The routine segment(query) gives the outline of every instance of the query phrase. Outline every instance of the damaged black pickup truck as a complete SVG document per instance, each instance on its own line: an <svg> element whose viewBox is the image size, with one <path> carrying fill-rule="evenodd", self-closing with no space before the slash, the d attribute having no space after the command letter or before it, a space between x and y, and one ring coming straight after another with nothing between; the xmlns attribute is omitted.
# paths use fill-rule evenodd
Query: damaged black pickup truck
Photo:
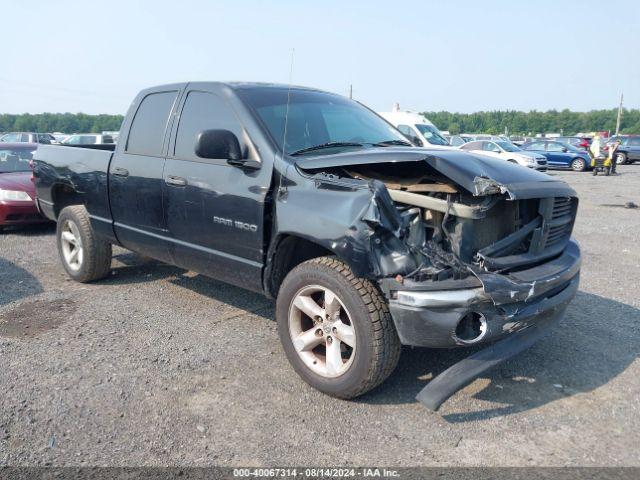
<svg viewBox="0 0 640 480"><path fill-rule="evenodd" d="M431 150L412 147L396 129L360 103L314 89L259 84L202 82L166 85L142 91L129 108L117 146L82 147L40 146L33 161L40 212L57 222L57 243L63 266L72 278L87 283L110 273L112 244L276 298L277 321L283 348L294 369L307 383L328 394L343 398L357 397L383 382L395 368L403 345L445 348L489 344L430 381L417 399L436 410L449 396L490 367L529 347L552 324L560 318L579 287L580 250L571 236L578 203L575 192L559 179L512 164L460 151Z"/></svg>

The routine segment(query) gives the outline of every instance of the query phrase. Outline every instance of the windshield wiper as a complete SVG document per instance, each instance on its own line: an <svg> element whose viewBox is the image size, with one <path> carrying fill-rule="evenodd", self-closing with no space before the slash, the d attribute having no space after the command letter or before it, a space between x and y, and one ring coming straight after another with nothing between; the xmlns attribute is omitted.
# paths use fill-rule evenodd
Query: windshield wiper
<svg viewBox="0 0 640 480"><path fill-rule="evenodd" d="M328 148L339 147L351 147L349 146L357 147L361 147L364 145L360 143L350 142L329 142L326 143L301 149L293 152L294 153L289 154L293 156L309 152Z"/></svg>
<svg viewBox="0 0 640 480"><path fill-rule="evenodd" d="M408 141L397 139L390 139L392 140L387 140L371 144L376 147L381 147L397 145L408 146L412 146L412 144Z"/></svg>

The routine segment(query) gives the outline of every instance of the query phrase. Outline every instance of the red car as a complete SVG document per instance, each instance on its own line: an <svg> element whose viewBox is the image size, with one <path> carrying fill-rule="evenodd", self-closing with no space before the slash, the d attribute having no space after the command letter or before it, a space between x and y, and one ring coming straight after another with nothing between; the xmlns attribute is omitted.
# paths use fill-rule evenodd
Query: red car
<svg viewBox="0 0 640 480"><path fill-rule="evenodd" d="M47 220L39 214L35 204L35 186L32 180L32 173L31 162L32 156L38 145L31 143L8 143L0 142L0 230L9 225L43 222Z"/></svg>

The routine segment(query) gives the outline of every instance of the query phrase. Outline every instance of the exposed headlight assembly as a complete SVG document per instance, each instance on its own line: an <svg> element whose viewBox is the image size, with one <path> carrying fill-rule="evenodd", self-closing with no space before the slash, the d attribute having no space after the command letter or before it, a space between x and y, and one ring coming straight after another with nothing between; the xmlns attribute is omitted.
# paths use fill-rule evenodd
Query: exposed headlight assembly
<svg viewBox="0 0 640 480"><path fill-rule="evenodd" d="M0 189L0 201L32 201L32 199L26 192L22 191L17 191Z"/></svg>

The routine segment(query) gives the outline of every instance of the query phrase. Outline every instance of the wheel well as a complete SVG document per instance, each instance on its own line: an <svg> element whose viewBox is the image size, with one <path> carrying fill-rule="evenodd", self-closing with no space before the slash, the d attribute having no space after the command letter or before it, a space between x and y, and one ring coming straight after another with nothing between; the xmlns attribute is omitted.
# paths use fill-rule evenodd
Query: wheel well
<svg viewBox="0 0 640 480"><path fill-rule="evenodd" d="M284 279L289 272L298 265L310 259L333 254L326 248L313 242L300 237L287 235L280 238L275 244L274 252L269 257L271 260L267 266L265 277L265 289L267 294L273 298L276 298L280 287Z"/></svg>
<svg viewBox="0 0 640 480"><path fill-rule="evenodd" d="M54 212L56 219L63 209L68 206L82 204L82 200L81 195L72 188L66 185L56 185L52 192L52 200L54 204Z"/></svg>

